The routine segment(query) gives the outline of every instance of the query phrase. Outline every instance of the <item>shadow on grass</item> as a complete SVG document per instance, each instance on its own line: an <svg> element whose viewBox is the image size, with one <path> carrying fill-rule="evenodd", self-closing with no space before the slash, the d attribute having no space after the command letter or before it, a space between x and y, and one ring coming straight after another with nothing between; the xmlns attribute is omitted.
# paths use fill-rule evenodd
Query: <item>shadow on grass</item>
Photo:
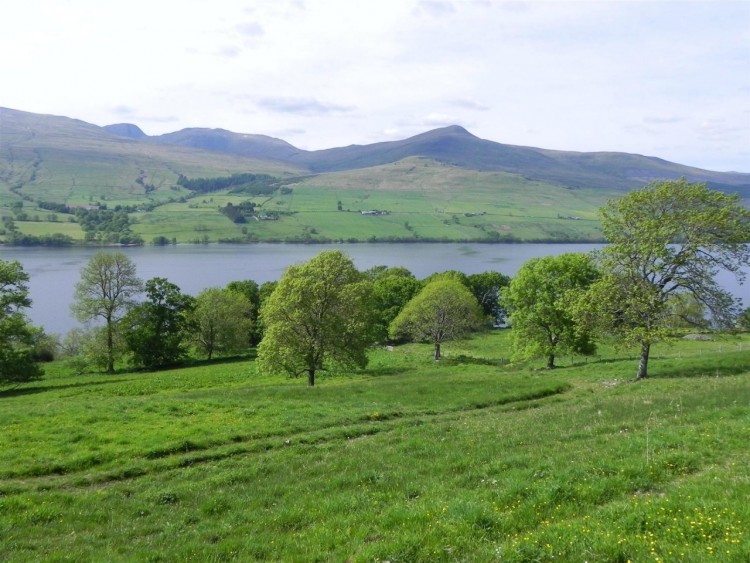
<svg viewBox="0 0 750 563"><path fill-rule="evenodd" d="M0 398L29 395L51 391L85 387L103 385L128 381L125 379L103 379L98 381L75 383L71 384L28 387L19 387L0 391Z"/></svg>
<svg viewBox="0 0 750 563"><path fill-rule="evenodd" d="M747 362L734 364L708 363L696 365L659 367L658 364L652 367L649 374L649 378L689 378L712 377L734 376L750 372L750 357Z"/></svg>
<svg viewBox="0 0 750 563"><path fill-rule="evenodd" d="M508 365L511 360L504 358L500 358L494 359L470 356L461 354L457 356L444 356L440 361L442 365L475 365L496 366L496 367Z"/></svg>
<svg viewBox="0 0 750 563"><path fill-rule="evenodd" d="M366 369L363 373L370 376L377 377L381 377L401 375L408 370L403 367L380 367L376 368L370 368Z"/></svg>
<svg viewBox="0 0 750 563"><path fill-rule="evenodd" d="M573 366L577 367L589 365L606 364L611 364L625 362L637 361L637 358L633 356L628 356L608 358L598 358L593 356L588 358L588 362L585 358L578 360L573 363Z"/></svg>
<svg viewBox="0 0 750 563"><path fill-rule="evenodd" d="M192 359L178 365L164 368L172 370L184 368L195 367L240 363L250 361L256 359L257 355L256 351L254 350L243 355L222 357L209 359Z"/></svg>

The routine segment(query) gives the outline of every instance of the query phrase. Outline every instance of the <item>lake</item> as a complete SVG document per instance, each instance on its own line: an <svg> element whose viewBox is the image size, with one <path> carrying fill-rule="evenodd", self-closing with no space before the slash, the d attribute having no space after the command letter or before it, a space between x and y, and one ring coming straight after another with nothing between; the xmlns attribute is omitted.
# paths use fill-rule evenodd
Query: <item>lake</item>
<svg viewBox="0 0 750 563"><path fill-rule="evenodd" d="M138 276L145 280L155 277L163 277L179 286L183 292L193 295L208 287L222 287L231 281L251 279L259 283L278 280L289 265L305 261L324 250L338 249L350 256L360 270L379 265L407 267L418 278L447 270L457 270L470 274L494 270L512 277L524 262L530 258L572 252L586 252L602 246L595 244L482 244L436 243L340 244L320 245L258 243L251 245L183 245L159 247L150 246L110 249L127 254L136 265ZM69 311L76 283L80 280L80 271L99 248L0 248L0 260L19 260L30 277L30 295L33 302L29 315L34 324L44 327L46 332L62 334L79 325ZM738 285L731 275L721 275L719 283L750 305L750 287Z"/></svg>

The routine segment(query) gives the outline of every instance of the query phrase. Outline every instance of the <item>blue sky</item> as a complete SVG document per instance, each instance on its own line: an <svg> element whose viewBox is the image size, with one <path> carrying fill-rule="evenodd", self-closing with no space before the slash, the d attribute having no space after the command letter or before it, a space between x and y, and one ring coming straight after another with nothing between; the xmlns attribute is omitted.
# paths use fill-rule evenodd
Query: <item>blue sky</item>
<svg viewBox="0 0 750 563"><path fill-rule="evenodd" d="M215 127L282 138L301 148L314 149L400 139L443 125L460 124L479 137L503 143L576 151L619 151L650 155L701 168L750 172L750 1L584 1L404 0L213 0L102 2L98 0L28 0L5 5L0 43L0 106L72 117L100 125L131 121L153 135L190 127Z"/></svg>

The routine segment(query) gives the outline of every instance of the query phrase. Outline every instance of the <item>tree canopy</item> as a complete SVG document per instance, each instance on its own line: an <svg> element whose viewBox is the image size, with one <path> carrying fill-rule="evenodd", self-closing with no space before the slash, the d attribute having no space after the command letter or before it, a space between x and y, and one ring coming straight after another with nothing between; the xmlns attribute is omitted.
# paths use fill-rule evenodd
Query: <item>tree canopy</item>
<svg viewBox="0 0 750 563"><path fill-rule="evenodd" d="M738 327L743 330L750 331L750 307L747 307L739 314L737 322Z"/></svg>
<svg viewBox="0 0 750 563"><path fill-rule="evenodd" d="M259 285L253 280L230 281L225 288L241 293L247 298L251 306L248 312L250 323L250 327L248 335L248 344L254 346L259 343L262 335L261 327L258 321L261 302L261 295Z"/></svg>
<svg viewBox="0 0 750 563"><path fill-rule="evenodd" d="M475 297L465 285L454 276L438 277L425 286L403 309L390 325L389 333L392 338L408 336L416 341L433 343L434 347L434 358L438 361L441 357L441 346L443 342L461 338L481 324L481 310Z"/></svg>
<svg viewBox="0 0 750 563"><path fill-rule="evenodd" d="M23 311L32 304L28 296L28 285L29 277L18 261L0 261L0 385L16 384L33 380L41 376L42 372L34 359L33 350L35 339L39 331L30 325Z"/></svg>
<svg viewBox="0 0 750 563"><path fill-rule="evenodd" d="M125 326L124 337L132 356L133 363L137 366L152 369L167 366L177 362L187 353L184 345L187 329L187 316L192 308L194 299L190 296L182 294L179 287L165 279L157 277L148 280L145 285L147 301L136 306L127 313L123 320Z"/></svg>
<svg viewBox="0 0 750 563"><path fill-rule="evenodd" d="M714 323L721 325L731 325L737 312L737 302L715 282L719 269L731 272L742 282L743 276L742 268L750 265L750 212L740 205L739 197L708 189L705 184L690 184L685 179L654 182L617 200L609 202L600 212L602 229L609 243L599 254L599 264L604 276L593 285L587 301L589 318L596 318L601 328L617 335L621 343L640 345L640 357L636 378L646 378L651 345L665 337L669 318L673 311L669 301L676 295L689 294L710 312Z"/></svg>
<svg viewBox="0 0 750 563"><path fill-rule="evenodd" d="M509 285L511 281L510 277L501 273L492 271L480 273L466 276L466 283L474 295L482 309L486 317L491 320L493 324L500 324L505 321L506 311L503 305L500 297L501 291Z"/></svg>
<svg viewBox="0 0 750 563"><path fill-rule="evenodd" d="M423 287L422 281L418 280L406 268L384 268L373 281L373 303L377 320L377 338L381 341L388 337L388 328L390 324L407 304Z"/></svg>
<svg viewBox="0 0 750 563"><path fill-rule="evenodd" d="M582 354L592 354L595 348L590 332L582 329L576 321L573 307L578 297L599 275L589 255L578 253L568 253L557 256L551 256L532 259L524 263L503 294L503 300L510 313L514 354L518 358L546 357L548 369L554 368L555 356L563 352L572 352Z"/></svg>
<svg viewBox="0 0 750 563"><path fill-rule="evenodd" d="M249 345L248 339L252 328L252 305L249 299L243 293L231 289L209 288L198 293L188 316L188 321L193 341L198 349L210 360L216 352L236 352L246 349Z"/></svg>
<svg viewBox="0 0 750 563"><path fill-rule="evenodd" d="M355 267L352 260L339 251L325 251L308 261L288 268L263 306L261 316L265 331L258 353L258 364L261 371L268 373L286 373L294 378L306 373L309 385L314 385L316 373L327 368L330 363L348 367L364 367L367 362L366 350L374 341L372 298L372 285Z"/></svg>

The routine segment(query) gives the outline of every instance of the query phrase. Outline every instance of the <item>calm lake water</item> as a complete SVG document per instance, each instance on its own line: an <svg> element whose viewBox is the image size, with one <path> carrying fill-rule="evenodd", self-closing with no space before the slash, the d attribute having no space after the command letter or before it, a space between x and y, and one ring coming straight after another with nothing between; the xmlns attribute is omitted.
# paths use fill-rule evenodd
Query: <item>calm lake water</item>
<svg viewBox="0 0 750 563"><path fill-rule="evenodd" d="M279 279L286 267L309 259L324 250L338 249L350 256L361 271L377 265L404 266L419 278L447 270L459 270L468 274L495 271L511 276L530 258L572 252L586 252L602 246L593 244L506 244L414 243L394 244L346 244L324 245L274 244L235 245L185 245L158 247L149 246L119 249L131 258L136 265L138 276L145 280L155 277L163 277L179 286L183 292L194 295L208 287L222 287L231 281L252 279L258 283ZM30 277L30 291L33 302L29 315L34 324L44 327L47 332L62 334L80 324L69 314L75 285L80 278L80 271L97 248L0 248L0 260L19 260ZM732 276L722 276L719 283L750 305L750 285L739 286Z"/></svg>

